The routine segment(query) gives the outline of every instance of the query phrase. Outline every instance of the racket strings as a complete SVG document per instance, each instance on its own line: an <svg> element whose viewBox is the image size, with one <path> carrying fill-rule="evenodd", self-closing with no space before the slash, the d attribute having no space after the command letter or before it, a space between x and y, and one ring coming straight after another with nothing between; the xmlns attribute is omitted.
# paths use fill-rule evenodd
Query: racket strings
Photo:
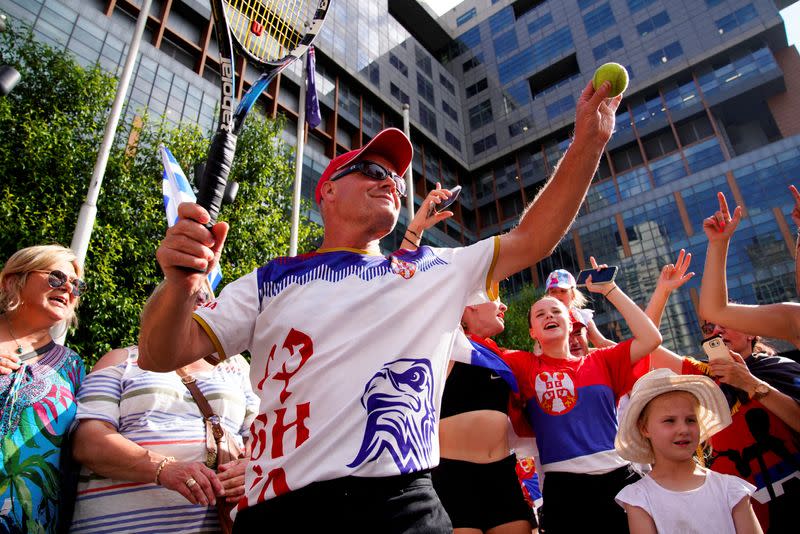
<svg viewBox="0 0 800 534"><path fill-rule="evenodd" d="M314 16L315 6L311 0L227 0L226 5L226 12L231 32L238 42L251 54L261 61L276 61L284 57L296 47L306 32L305 25Z"/></svg>

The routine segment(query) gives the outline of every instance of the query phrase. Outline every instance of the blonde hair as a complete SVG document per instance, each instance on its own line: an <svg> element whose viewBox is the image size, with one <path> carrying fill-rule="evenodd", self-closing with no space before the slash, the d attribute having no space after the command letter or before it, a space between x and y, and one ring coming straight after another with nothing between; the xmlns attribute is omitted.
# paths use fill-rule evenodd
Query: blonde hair
<svg viewBox="0 0 800 534"><path fill-rule="evenodd" d="M47 269L57 262L68 262L72 264L78 277L82 276L82 271L75 254L71 249L58 245L41 245L24 248L18 251L9 258L0 272L0 312L5 313L17 309L22 303L20 295L22 289L27 281L28 274L34 271ZM75 313L80 298L76 298L76 304L67 320L68 326L77 326L77 317Z"/></svg>
<svg viewBox="0 0 800 534"><path fill-rule="evenodd" d="M568 307L584 308L588 302L587 298L580 290L575 287L570 287L568 291L570 296L570 303ZM549 294L552 288L546 291L546 296L553 296Z"/></svg>

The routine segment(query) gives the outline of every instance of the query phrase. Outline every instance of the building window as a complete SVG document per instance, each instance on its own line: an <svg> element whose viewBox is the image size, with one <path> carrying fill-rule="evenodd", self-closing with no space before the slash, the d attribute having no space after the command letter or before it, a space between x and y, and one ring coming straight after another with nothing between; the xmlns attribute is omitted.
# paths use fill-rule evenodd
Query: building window
<svg viewBox="0 0 800 534"><path fill-rule="evenodd" d="M716 25L720 34L723 34L732 30L758 17L758 14L752 4L749 4L716 21Z"/></svg>
<svg viewBox="0 0 800 534"><path fill-rule="evenodd" d="M455 148L460 152L462 149L460 140L453 134L449 130L445 130L445 138L446 142Z"/></svg>
<svg viewBox="0 0 800 534"><path fill-rule="evenodd" d="M547 106L546 110L548 118L551 120L564 113L569 111L574 110L575 104L574 98L572 95L568 95Z"/></svg>
<svg viewBox="0 0 800 534"><path fill-rule="evenodd" d="M530 47L521 50L501 62L497 66L500 84L504 86L521 76L534 72L541 66L550 63L554 59L572 49L574 44L569 27L564 27L533 43Z"/></svg>
<svg viewBox="0 0 800 534"><path fill-rule="evenodd" d="M628 8L632 14L657 1L655 0L627 0Z"/></svg>
<svg viewBox="0 0 800 534"><path fill-rule="evenodd" d="M465 92L467 99L475 96L488 88L488 83L486 77L473 84L465 88Z"/></svg>
<svg viewBox="0 0 800 534"><path fill-rule="evenodd" d="M452 108L446 101L442 100L441 102L443 111L452 119L456 122L458 122L458 115L455 109Z"/></svg>
<svg viewBox="0 0 800 534"><path fill-rule="evenodd" d="M591 37L616 24L614 16L610 6L607 3L587 13L583 17L584 25L586 29L588 36Z"/></svg>
<svg viewBox="0 0 800 534"><path fill-rule="evenodd" d="M472 8L461 15L457 17L456 22L459 27L466 23L477 15L476 8Z"/></svg>
<svg viewBox="0 0 800 534"><path fill-rule="evenodd" d="M513 10L510 6L506 8L502 9L495 14L489 17L489 24L492 35L495 35L514 25L514 19Z"/></svg>
<svg viewBox="0 0 800 534"><path fill-rule="evenodd" d="M665 11L663 11L642 22L636 26L637 31L641 37L643 37L657 29L664 26L670 22L669 14Z"/></svg>
<svg viewBox="0 0 800 534"><path fill-rule="evenodd" d="M512 137L519 135L527 131L530 125L528 118L517 121L508 126L509 135Z"/></svg>
<svg viewBox="0 0 800 534"><path fill-rule="evenodd" d="M420 70L432 78L432 66L431 57L422 49L418 47L415 47L415 54L416 64L419 70Z"/></svg>
<svg viewBox="0 0 800 534"><path fill-rule="evenodd" d="M553 23L553 16L549 13L547 13L528 24L528 32L531 34L540 30L548 25Z"/></svg>
<svg viewBox="0 0 800 534"><path fill-rule="evenodd" d="M478 141L473 144L473 154L477 155L497 145L496 137L494 133L485 138Z"/></svg>
<svg viewBox="0 0 800 534"><path fill-rule="evenodd" d="M493 114L490 100L486 100L469 109L469 113L470 125L473 130L487 124L493 120Z"/></svg>
<svg viewBox="0 0 800 534"><path fill-rule="evenodd" d="M724 2L726 0L705 0L706 5L710 8L714 7Z"/></svg>
<svg viewBox="0 0 800 534"><path fill-rule="evenodd" d="M516 31L513 29L494 40L494 47L496 56L502 56L517 49L518 45Z"/></svg>
<svg viewBox="0 0 800 534"><path fill-rule="evenodd" d="M481 42L480 31L478 26L469 30L460 35L457 39L462 45L468 49L474 48Z"/></svg>
<svg viewBox="0 0 800 534"><path fill-rule="evenodd" d="M479 65L483 62L483 54L479 53L473 57L463 63L462 68L464 73L468 72Z"/></svg>
<svg viewBox="0 0 800 534"><path fill-rule="evenodd" d="M371 83L380 89L380 69L378 63L371 63L368 67L368 76Z"/></svg>
<svg viewBox="0 0 800 534"><path fill-rule="evenodd" d="M512 4L513 11L515 19L518 19L524 15L537 7L545 2L547 0L515 0Z"/></svg>
<svg viewBox="0 0 800 534"><path fill-rule="evenodd" d="M453 95L455 95L455 88L454 84L449 81L442 73L440 73L439 80L440 80L440 84L446 89Z"/></svg>
<svg viewBox="0 0 800 534"><path fill-rule="evenodd" d="M617 36L593 48L593 56L595 60L599 60L603 58L612 52L618 50L622 49L624 45L622 40L620 36Z"/></svg>
<svg viewBox="0 0 800 534"><path fill-rule="evenodd" d="M648 62L652 68L668 62L684 54L680 43L676 41L659 50L656 51L648 55Z"/></svg>
<svg viewBox="0 0 800 534"><path fill-rule="evenodd" d="M391 53L389 55L390 64L396 68L400 73L406 77L408 77L408 70L406 64L395 55Z"/></svg>
<svg viewBox="0 0 800 534"><path fill-rule="evenodd" d="M577 0L578 6L581 11L582 11L593 5L599 1L600 0Z"/></svg>
<svg viewBox="0 0 800 534"><path fill-rule="evenodd" d="M433 84L429 81L419 73L417 73L417 89L420 97L428 102L432 105L435 105L434 93Z"/></svg>
<svg viewBox="0 0 800 534"><path fill-rule="evenodd" d="M506 88L503 96L505 101L509 100L513 103L513 107L521 106L530 102L531 98L530 86L527 80L522 80L522 81Z"/></svg>
<svg viewBox="0 0 800 534"><path fill-rule="evenodd" d="M419 117L422 124L430 131L435 135L437 134L436 113L421 102L419 105Z"/></svg>
<svg viewBox="0 0 800 534"><path fill-rule="evenodd" d="M408 95L403 92L400 88L393 83L390 83L390 91L392 96L402 103L408 104L410 102Z"/></svg>

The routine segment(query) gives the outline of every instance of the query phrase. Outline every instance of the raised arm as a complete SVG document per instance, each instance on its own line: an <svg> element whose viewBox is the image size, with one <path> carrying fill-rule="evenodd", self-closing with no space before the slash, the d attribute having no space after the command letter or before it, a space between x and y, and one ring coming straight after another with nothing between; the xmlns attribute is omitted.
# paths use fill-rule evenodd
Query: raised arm
<svg viewBox="0 0 800 534"><path fill-rule="evenodd" d="M524 211L517 227L500 237L501 241L498 260L494 270L494 280L499 281L535 263L552 252L573 221L584 198L594 175L605 146L610 138L614 128L615 114L621 100L621 95L611 99L605 99L611 85L606 81L596 93L590 82L580 96L576 111L575 130L573 142L557 165L554 173L532 203Z"/></svg>
<svg viewBox="0 0 800 534"><path fill-rule="evenodd" d="M436 182L436 189L430 191L406 229L401 247L408 250L416 250L420 245L421 239L424 231L444 220L453 216L453 212L448 210L440 212L436 212L436 206L451 196L450 190L446 189L442 189L440 183Z"/></svg>
<svg viewBox="0 0 800 534"><path fill-rule="evenodd" d="M182 203L178 210L180 220L169 229L157 252L158 261L165 276L164 282L156 288L144 308L141 323L138 364L142 369L162 372L174 370L213 353L215 348L203 329L191 318L198 292L202 290L206 272L218 261L228 230L227 222L216 223L210 232L203 224L209 221L208 212L196 204Z"/></svg>
<svg viewBox="0 0 800 534"><path fill-rule="evenodd" d="M592 284L591 276L587 279L586 286L590 292L602 294L620 313L630 329L633 337L633 341L630 350L631 364L635 363L639 360L652 352L655 348L659 346L662 340L660 333L653 323L641 309L613 282L601 284Z"/></svg>
<svg viewBox="0 0 800 534"><path fill-rule="evenodd" d="M792 303L784 303L764 305L746 305L729 303L726 276L726 264L730 238L743 217L741 207L737 206L731 218L725 195L718 192L719 209L715 214L704 220L703 227L709 241L700 294L699 313L704 319L744 333L785 339L800 347L800 304Z"/></svg>

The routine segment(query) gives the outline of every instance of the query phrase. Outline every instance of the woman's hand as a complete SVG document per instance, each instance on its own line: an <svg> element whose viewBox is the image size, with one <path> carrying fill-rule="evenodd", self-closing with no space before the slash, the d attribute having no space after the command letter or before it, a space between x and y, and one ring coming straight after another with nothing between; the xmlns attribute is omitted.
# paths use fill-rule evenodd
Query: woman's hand
<svg viewBox="0 0 800 534"><path fill-rule="evenodd" d="M686 254L684 249L681 249L678 258L674 264L669 264L664 266L657 282L656 287L667 292L671 292L679 288L691 279L696 274L693 272L686 273L691 262L692 254L690 253Z"/></svg>
<svg viewBox="0 0 800 534"><path fill-rule="evenodd" d="M586 281L586 286L587 290L593 293L599 293L605 295L607 295L618 286L613 281L608 283L596 284L592 283L592 278L590 274ZM590 261L592 269L597 270L601 270L607 268L607 264L602 264L598 265L594 257L590 255Z"/></svg>
<svg viewBox="0 0 800 534"><path fill-rule="evenodd" d="M729 240L742 218L742 210L741 206L736 206L732 218L731 216L725 196L722 192L718 192L719 209L713 216L706 218L703 222L703 228L706 235L710 242Z"/></svg>
<svg viewBox="0 0 800 534"><path fill-rule="evenodd" d="M179 493L192 503L206 506L215 505L217 496L224 497L226 493L215 472L199 462L186 462L175 461L165 464L159 476L159 480L162 486Z"/></svg>
<svg viewBox="0 0 800 534"><path fill-rule="evenodd" d="M245 493L245 472L248 461L248 458L242 458L220 465L219 464L217 476L225 491L225 499L227 503L232 504L238 503L240 499Z"/></svg>
<svg viewBox="0 0 800 534"><path fill-rule="evenodd" d="M7 375L16 370L20 368L19 358L16 355L10 354L0 356L0 374Z"/></svg>
<svg viewBox="0 0 800 534"><path fill-rule="evenodd" d="M730 355L730 359L715 359L709 362L709 367L713 375L719 379L721 383L727 384L744 391L750 393L760 380L752 375L740 354L729 350Z"/></svg>

